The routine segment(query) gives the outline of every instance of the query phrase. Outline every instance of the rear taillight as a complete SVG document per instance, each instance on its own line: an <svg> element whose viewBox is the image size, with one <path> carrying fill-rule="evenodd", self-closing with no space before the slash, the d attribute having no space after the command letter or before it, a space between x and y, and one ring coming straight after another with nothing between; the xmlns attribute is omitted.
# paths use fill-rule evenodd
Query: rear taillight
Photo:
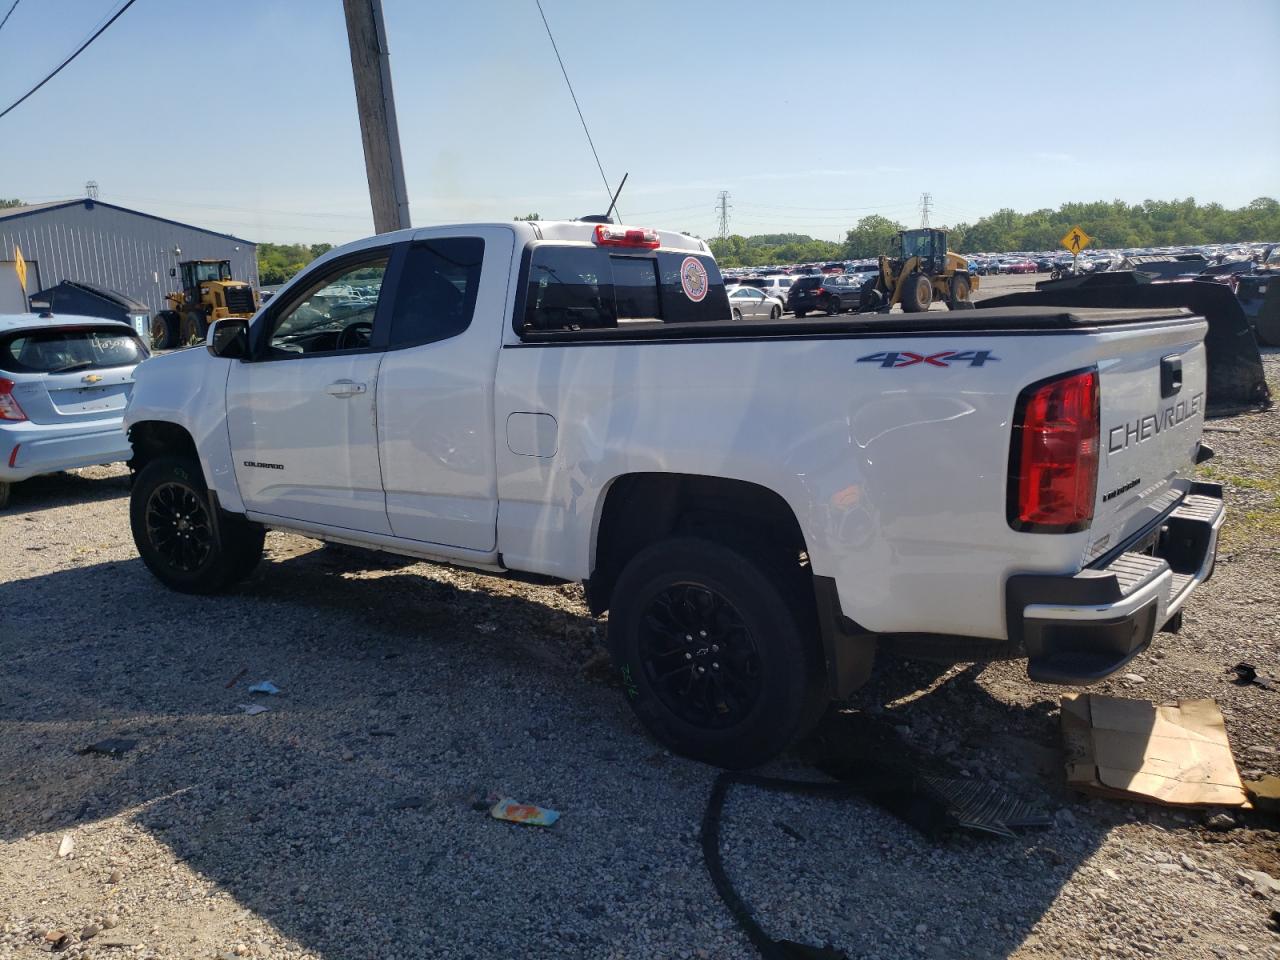
<svg viewBox="0 0 1280 960"><path fill-rule="evenodd" d="M1028 387L1019 395L1013 429L1008 495L1008 521L1014 529L1027 532L1070 533L1088 528L1093 516L1099 461L1099 383L1096 368Z"/></svg>
<svg viewBox="0 0 1280 960"><path fill-rule="evenodd" d="M0 377L0 420L7 421L27 421L27 416L12 394L15 385L13 381Z"/></svg>
<svg viewBox="0 0 1280 960"><path fill-rule="evenodd" d="M822 295L826 292L824 287L818 286L820 287L815 288L814 293L816 295Z"/></svg>

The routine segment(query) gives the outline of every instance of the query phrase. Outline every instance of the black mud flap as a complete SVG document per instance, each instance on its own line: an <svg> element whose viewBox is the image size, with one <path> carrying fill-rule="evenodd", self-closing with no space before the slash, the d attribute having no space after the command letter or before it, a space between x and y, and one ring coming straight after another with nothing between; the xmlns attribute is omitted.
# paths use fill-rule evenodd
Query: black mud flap
<svg viewBox="0 0 1280 960"><path fill-rule="evenodd" d="M1134 308L1185 307L1206 319L1209 328L1205 340L1207 367L1206 408L1211 413L1224 414L1238 409L1270 406L1270 399L1257 342L1241 305L1228 285L1201 280L1148 283L1132 271L1105 273L1039 284L1036 292L1014 293L981 301L983 307L1038 306Z"/></svg>

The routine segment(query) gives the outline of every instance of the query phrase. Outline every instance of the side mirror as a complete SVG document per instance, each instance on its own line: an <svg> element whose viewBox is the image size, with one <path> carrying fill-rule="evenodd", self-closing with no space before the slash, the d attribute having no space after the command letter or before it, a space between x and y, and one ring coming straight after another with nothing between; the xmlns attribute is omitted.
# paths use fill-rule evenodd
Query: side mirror
<svg viewBox="0 0 1280 960"><path fill-rule="evenodd" d="M211 355L225 359L246 359L249 353L248 323L245 318L225 318L214 322L209 329L207 337L207 349Z"/></svg>

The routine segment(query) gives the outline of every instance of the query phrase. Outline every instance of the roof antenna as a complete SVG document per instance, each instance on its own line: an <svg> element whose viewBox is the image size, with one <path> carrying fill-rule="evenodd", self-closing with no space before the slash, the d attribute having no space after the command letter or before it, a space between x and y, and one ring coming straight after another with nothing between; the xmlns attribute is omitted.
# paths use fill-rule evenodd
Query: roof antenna
<svg viewBox="0 0 1280 960"><path fill-rule="evenodd" d="M625 172L621 182L611 198L611 203L605 215L606 222L612 222L610 219L616 205L616 201L622 190L629 176L629 172Z"/></svg>
<svg viewBox="0 0 1280 960"><path fill-rule="evenodd" d="M595 147L572 85L554 37L542 7L541 0L535 0L536 5L564 78L596 164L607 192L609 191L610 185Z"/></svg>

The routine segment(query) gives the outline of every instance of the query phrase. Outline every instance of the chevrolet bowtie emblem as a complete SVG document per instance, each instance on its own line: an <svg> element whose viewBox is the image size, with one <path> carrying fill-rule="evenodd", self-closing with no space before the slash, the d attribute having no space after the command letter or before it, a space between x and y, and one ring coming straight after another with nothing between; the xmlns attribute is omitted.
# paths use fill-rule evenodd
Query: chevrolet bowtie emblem
<svg viewBox="0 0 1280 960"><path fill-rule="evenodd" d="M94 374L90 374L82 377L82 382L89 384L93 384L103 380L102 376Z"/></svg>

